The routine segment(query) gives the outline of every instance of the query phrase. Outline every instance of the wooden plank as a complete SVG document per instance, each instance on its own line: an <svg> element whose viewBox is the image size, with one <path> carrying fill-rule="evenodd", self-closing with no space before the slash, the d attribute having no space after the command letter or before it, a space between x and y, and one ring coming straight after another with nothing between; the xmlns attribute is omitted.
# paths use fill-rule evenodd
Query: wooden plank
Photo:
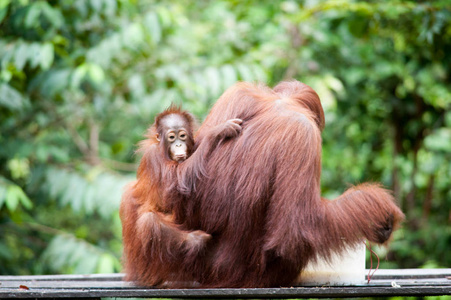
<svg viewBox="0 0 451 300"><path fill-rule="evenodd" d="M73 274L67 275L68 274L62 275L37 275L15 276L8 275L4 276L0 276L0 282L5 281L9 281L26 280L24 281L36 280L43 281L48 280L55 281L53 280L68 281L74 280L79 281L103 281L101 280L108 281L122 281L125 274L119 273L114 273L112 274L84 274L76 275L78 274L72 275Z"/></svg>
<svg viewBox="0 0 451 300"><path fill-rule="evenodd" d="M451 276L451 268L444 268L440 269L381 269L377 270L372 279L385 279L414 278L438 278ZM73 280L80 281L84 280L89 281L99 281L103 280L108 281L122 281L124 276L122 273L114 273L112 274L103 274L69 275L37 275L15 276L0 276L0 281L7 281L11 280L15 281L20 280L53 280L68 281ZM365 274L368 274L369 270L365 270Z"/></svg>
<svg viewBox="0 0 451 300"><path fill-rule="evenodd" d="M25 286L29 288L54 289L59 289L64 288L69 289L92 288L100 289L103 288L138 288L133 282L117 281L104 281L106 280L98 281L60 281L56 280L54 281L50 280L40 281L27 281L23 280L13 281L8 281L0 282L0 288L14 288L18 289L21 285Z"/></svg>
<svg viewBox="0 0 451 300"><path fill-rule="evenodd" d="M418 296L451 295L451 269L409 269L407 270L378 270L370 284L364 284L352 286L324 286L320 287L312 286L258 289L159 289L137 286L130 282L122 281L123 274L64 275L26 276L0 276L0 299L11 298L64 298L91 299L105 297L121 298L125 297L146 298L288 298L324 298L386 296Z"/></svg>
<svg viewBox="0 0 451 300"><path fill-rule="evenodd" d="M141 287L136 285L132 282L118 281L108 281L104 280L98 281L85 281L87 280L79 281L73 280L69 281L49 280L18 280L16 281L10 280L6 281L0 282L0 288L5 288L18 289L22 285L30 288L53 289L64 288L68 289L89 288L101 289L106 288L118 288L125 289L127 288L134 289L138 288L149 289L149 287ZM447 280L439 278L422 278L420 279L398 279L400 280L382 279L372 280L369 284L365 283L354 285L354 287L371 286L391 287L394 281L397 285L406 286L444 286L451 285L451 280ZM325 287L330 287L326 283ZM309 285L310 287L316 285Z"/></svg>
<svg viewBox="0 0 451 300"><path fill-rule="evenodd" d="M451 268L445 268L441 269L381 269L377 270L373 278L376 279L389 279L412 278L442 278L451 276ZM368 274L368 270L366 270L365 274Z"/></svg>
<svg viewBox="0 0 451 300"><path fill-rule="evenodd" d="M0 298L89 298L112 297L120 298L124 297L147 298L256 298L325 298L387 296L404 296L447 295L451 295L451 287L429 287L419 286L417 287L401 287L397 288L389 287L321 287L275 288L253 289L125 289L86 289L72 290L68 289L16 290L0 289Z"/></svg>

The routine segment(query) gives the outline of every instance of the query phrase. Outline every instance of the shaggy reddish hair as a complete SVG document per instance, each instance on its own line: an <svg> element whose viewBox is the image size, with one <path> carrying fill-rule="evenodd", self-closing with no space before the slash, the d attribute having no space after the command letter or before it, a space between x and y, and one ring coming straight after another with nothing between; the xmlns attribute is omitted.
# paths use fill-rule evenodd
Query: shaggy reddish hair
<svg viewBox="0 0 451 300"><path fill-rule="evenodd" d="M320 196L321 148L321 131L324 126L324 113L318 96L308 85L295 81L281 83L272 89L262 85L239 83L228 89L216 103L198 132L195 145L202 145L208 138L210 129L232 118L243 119L241 136L221 142L209 155L202 168L192 172L177 169L178 183L169 194L183 193L186 197L183 202L170 197L162 199L170 207L174 222L184 230L200 230L213 236L203 251L179 251L169 258L162 256L161 261L166 267L155 271L162 280L170 281L166 286L175 286L185 281L195 280L203 287L257 287L290 286L308 262L319 257L329 259L332 253L361 242L365 239L378 243L385 243L404 217L390 193L378 184L363 184L351 188L332 202ZM134 276L142 284L151 285L157 283L145 274L151 262L143 260L140 276Z"/></svg>

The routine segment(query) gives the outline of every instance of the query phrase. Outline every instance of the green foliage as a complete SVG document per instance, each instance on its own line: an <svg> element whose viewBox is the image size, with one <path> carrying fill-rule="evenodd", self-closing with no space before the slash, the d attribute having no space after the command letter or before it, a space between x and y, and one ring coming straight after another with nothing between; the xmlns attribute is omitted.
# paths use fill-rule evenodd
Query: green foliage
<svg viewBox="0 0 451 300"><path fill-rule="evenodd" d="M20 1L0 0L0 233L0 274L120 272L121 227L117 211L123 185L133 180L139 157L134 156L135 146L156 114L173 102L181 104L201 119L224 90L239 80L264 82L271 85L285 79L295 78L312 86L321 96L327 123L324 131L322 190L327 197L334 198L350 184L375 180L392 189L407 216L406 225L396 235L388 253L382 247L378 252L388 258L386 265L391 267L450 266L451 257L446 254L451 244L450 220L451 202L451 11L448 1L418 2L405 0L385 1L308 0L304 1L192 1L188 2L140 0Z"/></svg>
<svg viewBox="0 0 451 300"><path fill-rule="evenodd" d="M16 210L16 209L19 204L23 205L26 209L31 209L33 205L30 200L24 192L21 187L8 181L8 180L0 177L0 210L3 205L11 212Z"/></svg>
<svg viewBox="0 0 451 300"><path fill-rule="evenodd" d="M68 236L61 234L53 238L41 258L51 267L51 270L55 272L76 273L112 273L120 267L115 256L104 249L95 246L81 239L77 239L69 235Z"/></svg>

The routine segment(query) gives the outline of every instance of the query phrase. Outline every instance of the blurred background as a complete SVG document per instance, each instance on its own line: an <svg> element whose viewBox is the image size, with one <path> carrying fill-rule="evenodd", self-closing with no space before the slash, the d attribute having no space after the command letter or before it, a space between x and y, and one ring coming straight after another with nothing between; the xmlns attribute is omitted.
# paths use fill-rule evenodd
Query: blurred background
<svg viewBox="0 0 451 300"><path fill-rule="evenodd" d="M322 190L325 197L334 198L350 185L366 181L380 181L393 191L407 218L403 228L397 232L389 249L377 248L384 268L451 267L451 5L449 1L353 1L335 0L275 1L271 0L243 1L59 0L48 1L0 0L0 274L108 273L121 271L121 226L118 214L118 206L124 184L134 179L139 157L135 155L136 145L155 116L171 103L179 103L202 120L221 93L238 80L262 82L272 86L285 79L295 78L313 87L321 97L326 115L326 127L323 133L322 174Z"/></svg>

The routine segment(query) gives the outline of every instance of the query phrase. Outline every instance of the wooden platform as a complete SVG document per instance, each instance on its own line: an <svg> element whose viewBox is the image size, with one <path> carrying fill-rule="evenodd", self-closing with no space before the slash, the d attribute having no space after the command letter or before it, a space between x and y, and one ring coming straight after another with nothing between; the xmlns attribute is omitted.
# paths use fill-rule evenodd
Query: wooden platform
<svg viewBox="0 0 451 300"><path fill-rule="evenodd" d="M403 270L378 270L370 283L352 286L299 286L279 288L247 289L231 289L227 288L215 289L159 289L135 286L133 283L122 281L123 274L65 275L23 276L0 276L0 299L33 298L47 298L98 299L102 297L127 298L127 297L142 298L267 298L325 298L386 296L416 296L451 295L451 269L405 269Z"/></svg>

